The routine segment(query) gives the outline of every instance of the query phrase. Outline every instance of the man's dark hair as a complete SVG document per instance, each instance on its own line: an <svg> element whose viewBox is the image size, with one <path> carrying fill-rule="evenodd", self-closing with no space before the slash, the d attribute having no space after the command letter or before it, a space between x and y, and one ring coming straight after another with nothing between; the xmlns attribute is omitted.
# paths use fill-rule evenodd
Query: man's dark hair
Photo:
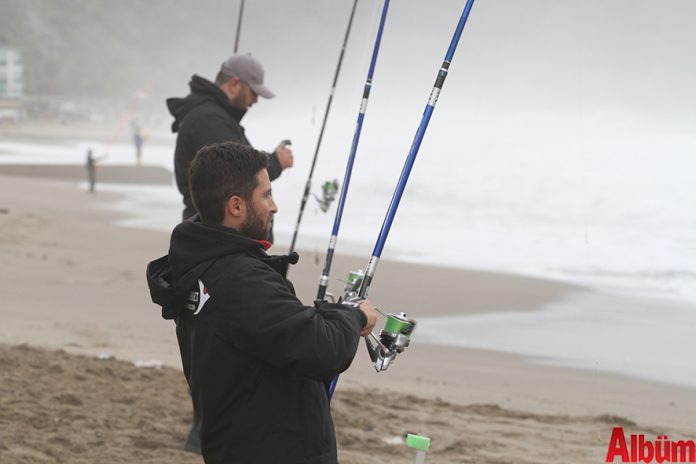
<svg viewBox="0 0 696 464"><path fill-rule="evenodd" d="M221 224L223 220L225 207L228 199L236 195L246 200L250 200L254 191L258 184L257 174L268 166L268 156L250 147L232 142L225 142L205 146L198 151L190 166L189 173L189 186L192 199L202 221L206 223Z"/></svg>

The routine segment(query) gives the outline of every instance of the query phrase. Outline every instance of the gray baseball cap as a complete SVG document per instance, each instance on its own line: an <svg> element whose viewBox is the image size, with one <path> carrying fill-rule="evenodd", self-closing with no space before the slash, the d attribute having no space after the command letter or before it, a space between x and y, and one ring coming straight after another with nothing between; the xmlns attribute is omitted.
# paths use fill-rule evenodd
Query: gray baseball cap
<svg viewBox="0 0 696 464"><path fill-rule="evenodd" d="M262 64L250 54L236 54L229 58L222 64L220 72L231 77L236 77L245 82L253 89L255 93L264 98L272 98L276 95L263 84L264 76L264 70Z"/></svg>

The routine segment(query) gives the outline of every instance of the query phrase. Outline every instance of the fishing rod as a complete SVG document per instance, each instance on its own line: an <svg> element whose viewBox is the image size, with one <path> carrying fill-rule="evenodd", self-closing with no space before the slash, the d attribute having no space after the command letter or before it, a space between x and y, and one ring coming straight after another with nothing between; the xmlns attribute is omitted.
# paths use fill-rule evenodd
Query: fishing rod
<svg viewBox="0 0 696 464"><path fill-rule="evenodd" d="M345 51L347 44L356 9L358 0L354 0L346 32L340 53L336 70L334 75L333 82L327 103L323 120L315 150L308 178L306 182L302 200L293 236L288 254L290 254L294 251L300 224L306 204L310 194L312 179L319 151L332 102Z"/></svg>
<svg viewBox="0 0 696 464"><path fill-rule="evenodd" d="M341 191L338 203L328 248L316 298L318 300L324 300L329 282L329 275L346 199L351 177L354 162L359 142L364 118L366 111L371 89L373 76L380 46L390 0L385 0L371 59L367 77L364 88L355 131L348 160Z"/></svg>
<svg viewBox="0 0 696 464"><path fill-rule="evenodd" d="M458 43L472 7L475 0L467 0L466 4L458 23L444 60L439 70L427 103L419 126L408 154L371 257L368 263L365 273L359 271L350 273L345 292L344 299L348 304L356 305L366 298L398 207L411 171L446 77ZM372 362L378 372L386 370L399 353L403 352L410 342L410 336L416 326L416 321L407 317L405 313L395 314L385 314L379 311L387 320L379 338L372 333L364 339ZM338 380L338 375L329 384L328 398L332 396Z"/></svg>
<svg viewBox="0 0 696 464"><path fill-rule="evenodd" d="M238 50L239 41L242 22L243 13L245 0L241 0L239 16L238 17L238 22L237 26L235 42L234 49L234 53L236 54Z"/></svg>

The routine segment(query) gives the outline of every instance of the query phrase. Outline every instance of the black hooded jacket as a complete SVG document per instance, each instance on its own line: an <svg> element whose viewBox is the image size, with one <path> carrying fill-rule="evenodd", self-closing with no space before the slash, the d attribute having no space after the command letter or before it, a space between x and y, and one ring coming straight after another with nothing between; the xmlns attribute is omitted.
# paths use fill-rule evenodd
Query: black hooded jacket
<svg viewBox="0 0 696 464"><path fill-rule="evenodd" d="M148 264L147 279L153 301L162 307L163 318L175 320L184 373L188 382L196 409L201 412L201 447L206 463L337 463L335 435L324 383L348 368L357 350L361 329L367 322L361 310L337 304L324 303L315 307L306 307L295 297L293 287L279 272L278 267L288 263L286 258L266 255L262 244L230 228L204 224L195 220L182 222L172 233L169 254Z"/></svg>
<svg viewBox="0 0 696 464"><path fill-rule="evenodd" d="M185 208L185 217L189 217L196 213L189 193L188 173L191 162L199 149L209 144L229 141L251 146L240 123L247 110L232 105L223 91L215 84L195 74L189 84L191 92L186 98L167 98L168 109L175 119L172 125L172 132L178 133L175 151L175 176L178 188L183 197ZM270 179L273 180L279 176L282 170L275 154L270 154L268 170Z"/></svg>

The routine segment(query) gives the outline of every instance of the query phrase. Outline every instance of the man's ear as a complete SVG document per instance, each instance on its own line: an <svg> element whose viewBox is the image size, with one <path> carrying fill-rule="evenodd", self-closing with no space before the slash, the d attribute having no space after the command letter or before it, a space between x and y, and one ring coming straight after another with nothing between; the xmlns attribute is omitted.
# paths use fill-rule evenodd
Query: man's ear
<svg viewBox="0 0 696 464"><path fill-rule="evenodd" d="M234 98L239 92L241 86L241 82L239 78L233 77L228 80L224 85L225 89L225 93L227 94L229 98Z"/></svg>
<svg viewBox="0 0 696 464"><path fill-rule="evenodd" d="M243 218L246 210L246 201L239 196L234 195L228 199L225 207L228 214L231 218L236 219Z"/></svg>

